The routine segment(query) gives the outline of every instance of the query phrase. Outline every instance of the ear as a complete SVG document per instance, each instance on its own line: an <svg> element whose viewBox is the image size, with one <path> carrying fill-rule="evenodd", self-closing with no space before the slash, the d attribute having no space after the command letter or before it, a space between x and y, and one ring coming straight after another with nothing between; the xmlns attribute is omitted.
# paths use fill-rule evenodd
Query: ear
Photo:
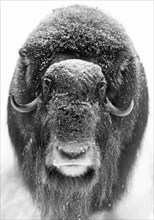
<svg viewBox="0 0 154 220"><path fill-rule="evenodd" d="M21 48L19 51L20 58L21 70L21 72L22 70L24 74L22 75L24 75L26 84L29 85L30 77L30 59L29 59L27 50L25 48Z"/></svg>
<svg viewBox="0 0 154 220"><path fill-rule="evenodd" d="M26 49L25 48L21 48L19 51L19 54L21 59L21 63L26 66L28 66L30 62L30 59L28 58L28 54Z"/></svg>
<svg viewBox="0 0 154 220"><path fill-rule="evenodd" d="M114 67L114 72L113 74L115 86L117 90L119 90L121 86L124 82L124 81L127 76L128 71L129 73L129 66L131 63L132 59L132 55L128 52L123 51L119 53L116 60Z"/></svg>
<svg viewBox="0 0 154 220"><path fill-rule="evenodd" d="M136 79L136 71L135 67L134 58L131 52L127 51L121 51L117 53L116 57L112 66L108 71L106 77L108 86L107 89L107 95L110 100L113 104L114 103L118 102L118 105L120 102L125 103L128 98L128 96L133 97L134 92L134 88Z"/></svg>
<svg viewBox="0 0 154 220"><path fill-rule="evenodd" d="M115 60L112 65L110 69L107 71L107 75L106 76L107 82L110 86L109 91L111 97L114 97L115 93L118 91L125 81L127 77L132 77L130 76L129 76L130 68L132 61L132 56L129 52L125 51L120 51L116 56Z"/></svg>

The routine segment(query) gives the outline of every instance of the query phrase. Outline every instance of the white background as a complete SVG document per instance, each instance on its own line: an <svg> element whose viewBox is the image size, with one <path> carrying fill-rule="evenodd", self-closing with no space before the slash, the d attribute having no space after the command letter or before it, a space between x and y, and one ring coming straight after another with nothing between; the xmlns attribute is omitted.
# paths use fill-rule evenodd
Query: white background
<svg viewBox="0 0 154 220"><path fill-rule="evenodd" d="M141 200L145 200L141 209L146 209L146 206L150 206L152 200L149 194L153 192L152 186L153 160L153 149L152 151L153 143L153 123L152 125L153 117L153 1L118 1L113 1L2 1L1 4L1 173L4 173L10 167L13 162L13 154L7 131L6 112L7 101L9 86L18 55L18 51L24 42L28 35L38 23L44 17L51 12L53 8L70 5L75 3L82 4L94 7L97 7L107 12L117 19L124 25L128 34L132 40L145 68L148 81L150 100L150 118L147 133L145 136L144 146L137 166L136 167L136 171L132 181L133 188L131 194L133 194L132 199L131 197L126 201L126 205L130 204L130 211L136 204L136 209L140 213L137 203L141 204ZM149 217L147 213L147 218Z"/></svg>

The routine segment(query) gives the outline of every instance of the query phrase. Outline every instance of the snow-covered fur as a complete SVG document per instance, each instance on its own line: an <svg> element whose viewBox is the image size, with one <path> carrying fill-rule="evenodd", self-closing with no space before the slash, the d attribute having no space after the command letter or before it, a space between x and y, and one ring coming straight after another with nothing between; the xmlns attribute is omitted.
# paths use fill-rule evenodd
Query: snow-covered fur
<svg viewBox="0 0 154 220"><path fill-rule="evenodd" d="M133 46L123 27L116 21L99 10L76 5L54 10L52 14L46 17L29 36L19 52L20 56L12 80L8 102L8 124L10 137L18 159L25 183L42 214L42 218L65 220L86 219L95 212L111 209L125 191L129 175L136 158L147 122L148 110L148 96L147 85L143 67ZM77 176L66 175L56 166L57 160L55 149L59 145L68 148L87 147L91 150L86 158L88 166L85 172ZM40 96L36 110L28 113L20 113L11 106L10 98L13 94L17 102L23 104L28 103ZM134 107L131 113L123 118L111 114L105 104L105 97L108 97L112 104L121 109L127 108L131 100L134 99ZM51 80L51 86L47 97L44 92L43 81L46 77ZM104 95L104 99L100 97L99 88L101 80L106 83L107 87ZM81 105L82 102L87 104Z"/></svg>

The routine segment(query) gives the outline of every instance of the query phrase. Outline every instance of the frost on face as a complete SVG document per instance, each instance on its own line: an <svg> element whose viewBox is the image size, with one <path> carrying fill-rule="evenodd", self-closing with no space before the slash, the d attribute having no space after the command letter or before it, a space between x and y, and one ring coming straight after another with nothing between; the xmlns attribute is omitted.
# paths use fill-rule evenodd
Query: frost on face
<svg viewBox="0 0 154 220"><path fill-rule="evenodd" d="M143 67L133 46L123 27L115 20L98 10L76 5L65 8L58 9L41 22L29 36L19 53L19 57L10 88L8 111L9 132L20 162L25 182L38 206L44 219L82 220L88 219L93 212L109 210L121 196L126 187L128 175L133 165L146 126L148 107L148 98L146 80Z"/></svg>

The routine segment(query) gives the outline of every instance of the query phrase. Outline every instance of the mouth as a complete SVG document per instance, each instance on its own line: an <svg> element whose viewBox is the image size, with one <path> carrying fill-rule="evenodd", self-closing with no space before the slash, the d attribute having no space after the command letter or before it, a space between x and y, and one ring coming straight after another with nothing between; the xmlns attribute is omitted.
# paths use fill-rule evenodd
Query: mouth
<svg viewBox="0 0 154 220"><path fill-rule="evenodd" d="M67 184L69 183L69 181L76 183L78 182L78 184L83 186L84 184L85 186L88 184L93 180L96 173L94 168L92 167L87 167L80 165L76 165L72 164L74 165L66 165L59 167L60 168L54 166L48 167L46 167L46 173L48 177L51 181L56 178L57 182L59 179L60 183ZM74 173L76 173L76 175L72 175L72 171Z"/></svg>
<svg viewBox="0 0 154 220"><path fill-rule="evenodd" d="M68 176L75 177L79 176L83 176L92 165L92 162L90 157L86 158L88 157L83 157L76 159L60 158L59 159L59 160L54 159L52 165L58 169L63 175Z"/></svg>
<svg viewBox="0 0 154 220"><path fill-rule="evenodd" d="M67 176L71 176L74 177L82 175L84 175L88 169L88 166L77 164L68 164L70 165L65 165L59 166L59 169L61 173Z"/></svg>
<svg viewBox="0 0 154 220"><path fill-rule="evenodd" d="M74 183L79 183L83 185L88 184L94 179L95 175L97 175L99 167L100 167L100 158L99 151L97 154L94 152L94 148L96 148L95 143L91 141L82 143L80 143L73 141L75 142L70 142L66 144L59 142L55 142L51 147L50 149L50 144L47 151L46 152L45 165L46 169L46 173L48 177L49 181L58 181L58 179L61 183L62 181L66 182L67 185L69 180L70 182L75 181Z"/></svg>

